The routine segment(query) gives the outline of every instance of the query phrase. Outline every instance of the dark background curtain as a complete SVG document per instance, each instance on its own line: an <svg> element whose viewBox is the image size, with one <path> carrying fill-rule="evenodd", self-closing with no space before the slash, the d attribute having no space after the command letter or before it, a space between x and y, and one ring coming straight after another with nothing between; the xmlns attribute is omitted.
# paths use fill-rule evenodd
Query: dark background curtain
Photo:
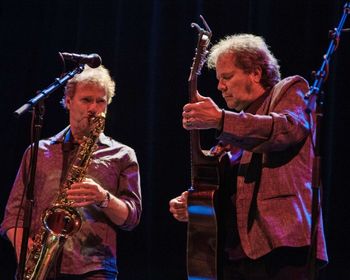
<svg viewBox="0 0 350 280"><path fill-rule="evenodd" d="M257 1L219 0L214 1L162 0L124 1L120 0L40 1L18 1L2 0L0 5L0 44L1 136L2 164L1 173L0 220L2 220L5 205L24 150L30 144L30 113L16 120L11 113L35 95L37 91L45 88L60 76L63 67L57 52L97 53L102 57L103 63L110 70L117 83L116 98L109 108L106 134L133 147L137 153L141 170L144 209L141 223L133 232L120 232L118 243L120 280L131 279L186 279L186 225L175 221L168 211L168 201L188 188L190 181L189 150L189 134L181 127L181 114L183 105L187 102L187 81L197 38L197 32L189 26L191 22L200 22L199 15L204 15L213 32L214 43L224 36L235 33L253 33L264 37L279 60L283 77L299 73L312 83L312 71L320 67L329 44L328 31L338 25L346 1L334 0ZM350 33L342 33L339 47L331 61L329 77L323 88L325 94L324 118L322 122L322 170L324 217L330 262L322 272L321 279L349 279L350 271L349 213L350 205L347 198L350 179L349 175L347 130L349 126L349 91ZM62 94L61 88L45 100L46 110L42 137L51 136L67 125L67 114L59 104ZM8 241L0 239L0 279L12 279L15 267L14 257ZM199 88L202 94L212 97L220 106L225 107L216 88L215 72L204 69L199 79ZM214 130L202 135L208 145L214 144ZM350 26L350 18L345 26Z"/></svg>

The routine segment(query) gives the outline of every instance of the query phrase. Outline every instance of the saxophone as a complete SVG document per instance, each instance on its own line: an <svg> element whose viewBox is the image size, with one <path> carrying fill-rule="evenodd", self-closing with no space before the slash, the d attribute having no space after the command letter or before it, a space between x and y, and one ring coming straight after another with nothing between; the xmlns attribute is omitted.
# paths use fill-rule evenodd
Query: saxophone
<svg viewBox="0 0 350 280"><path fill-rule="evenodd" d="M81 215L77 209L71 206L72 202L66 198L66 192L73 183L80 182L84 179L88 167L91 161L91 155L96 149L96 142L101 132L103 131L105 122L105 112L97 116L91 115L89 117L90 131L88 136L84 138L83 142L79 147L71 164L67 172L67 175L60 188L59 194L50 207L45 210L41 217L42 224L39 232L35 234L33 246L29 252L26 261L23 280L45 280L49 271L51 266L62 249L65 242L69 237L78 232L81 227L82 221Z"/></svg>

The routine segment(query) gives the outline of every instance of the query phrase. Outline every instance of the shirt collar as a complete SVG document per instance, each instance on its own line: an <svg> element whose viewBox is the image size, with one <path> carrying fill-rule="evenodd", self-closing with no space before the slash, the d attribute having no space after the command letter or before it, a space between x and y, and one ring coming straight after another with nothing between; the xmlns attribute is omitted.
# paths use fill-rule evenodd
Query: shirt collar
<svg viewBox="0 0 350 280"><path fill-rule="evenodd" d="M268 89L260 96L254 101L245 108L247 109L243 110L247 113L255 114L261 106L265 100L268 96L270 92L270 89Z"/></svg>
<svg viewBox="0 0 350 280"><path fill-rule="evenodd" d="M49 138L51 144L60 144L69 142L71 138L70 134L71 134L70 126L68 126L60 132L56 134L56 135ZM111 146L112 146L112 142L111 138L107 136L103 133L102 132L99 136L97 143L102 145Z"/></svg>

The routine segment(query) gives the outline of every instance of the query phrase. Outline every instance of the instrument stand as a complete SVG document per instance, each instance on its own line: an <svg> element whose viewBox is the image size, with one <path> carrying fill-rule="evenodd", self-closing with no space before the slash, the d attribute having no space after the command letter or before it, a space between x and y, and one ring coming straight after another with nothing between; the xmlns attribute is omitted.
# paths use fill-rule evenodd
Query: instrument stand
<svg viewBox="0 0 350 280"><path fill-rule="evenodd" d="M37 162L38 146L42 129L43 119L45 109L43 100L38 103L38 106L34 106L34 109L32 114L33 122L32 120L33 141L31 149L32 149L30 160L30 175L28 184L25 189L26 193L26 196L24 208L23 233L21 247L19 263L17 271L16 279L19 280L23 279L23 275L25 266L30 228L32 216L32 212L34 201L34 190L35 178Z"/></svg>
<svg viewBox="0 0 350 280"><path fill-rule="evenodd" d="M77 74L82 72L84 69L84 64L80 64L79 66L59 79L58 78L50 85L45 89L41 91L33 98L19 108L13 113L17 118L26 112L31 111L32 113L32 140L31 150L29 179L28 184L25 188L25 196L26 196L24 208L23 229L20 257L18 267L16 274L16 279L21 280L24 278L25 266L28 244L34 199L34 190L36 169L37 163L38 147L42 128L44 112L44 99L49 97L50 94L63 85ZM16 235L15 240L16 242Z"/></svg>
<svg viewBox="0 0 350 280"><path fill-rule="evenodd" d="M310 247L308 261L309 280L313 280L317 278L317 269L316 265L317 251L317 235L321 209L321 199L320 195L321 189L321 178L320 174L321 166L320 141L321 124L323 115L322 111L323 101L323 93L321 89L323 82L327 80L329 72L329 63L331 56L335 51L339 45L340 35L343 30L343 26L345 22L347 15L350 14L350 2L348 2L344 5L343 14L337 28L330 32L330 37L331 41L326 54L323 56L324 60L319 71L315 72L315 80L309 91L305 96L308 101L306 112L310 114L310 120L312 120L311 112L315 110L316 122L315 140L314 147L314 159L312 169L312 187L311 224Z"/></svg>

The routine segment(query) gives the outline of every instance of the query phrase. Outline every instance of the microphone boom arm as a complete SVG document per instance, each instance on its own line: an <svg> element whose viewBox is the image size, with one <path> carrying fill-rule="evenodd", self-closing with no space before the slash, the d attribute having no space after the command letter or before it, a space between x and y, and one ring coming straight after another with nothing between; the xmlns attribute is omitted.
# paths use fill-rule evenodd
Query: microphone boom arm
<svg viewBox="0 0 350 280"><path fill-rule="evenodd" d="M350 3L349 1L344 5L343 14L337 28L330 32L330 38L332 39L329 45L327 52L323 58L323 62L319 70L315 74L315 79L313 84L310 88L309 92L305 95L305 99L309 99L308 100L307 112L311 112L315 108L315 104L317 100L317 96L320 93L323 82L327 80L329 71L329 63L331 59L331 55L335 52L339 44L341 31L348 32L350 29L342 29L347 17L350 13Z"/></svg>
<svg viewBox="0 0 350 280"><path fill-rule="evenodd" d="M38 103L42 100L50 96L51 92L52 93L67 82L68 80L72 78L77 74L81 73L84 69L84 64L80 64L79 66L70 72L66 74L61 78L56 78L55 82L50 85L45 89L41 91L33 98L28 101L14 112L15 117L19 117L23 114L30 110Z"/></svg>

